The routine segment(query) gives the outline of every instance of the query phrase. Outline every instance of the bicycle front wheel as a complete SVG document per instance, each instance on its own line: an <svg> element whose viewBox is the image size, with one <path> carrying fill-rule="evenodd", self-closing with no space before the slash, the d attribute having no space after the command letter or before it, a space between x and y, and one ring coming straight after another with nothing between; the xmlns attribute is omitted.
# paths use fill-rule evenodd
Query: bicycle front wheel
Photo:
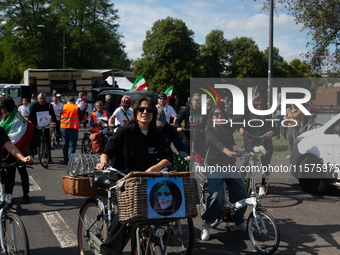
<svg viewBox="0 0 340 255"><path fill-rule="evenodd" d="M47 168L50 160L50 155L48 151L47 143L45 139L46 138L42 138L39 147L39 160L41 165L45 168Z"/></svg>
<svg viewBox="0 0 340 255"><path fill-rule="evenodd" d="M52 149L56 148L57 144L56 137L56 131L55 127L51 133L50 132L51 136L50 134L51 145L51 149Z"/></svg>
<svg viewBox="0 0 340 255"><path fill-rule="evenodd" d="M105 239L104 222L102 213L104 209L100 206L98 202L94 200L88 200L83 206L80 213L80 217L78 223L78 250L80 255L84 255L97 254L93 251L99 252L100 247L95 245L95 243L90 238L90 232L97 237L103 242Z"/></svg>
<svg viewBox="0 0 340 255"><path fill-rule="evenodd" d="M4 234L4 243L6 251L6 254L25 255L29 255L30 253L29 248L29 244L27 235L26 230L23 223L19 217L15 214L8 212L6 212L4 217L2 221L3 230Z"/></svg>
<svg viewBox="0 0 340 255"><path fill-rule="evenodd" d="M155 246L156 254L158 255L164 254L171 255L179 254L182 255L188 255L192 254L193 247L194 241L194 229L193 222L191 218L183 219L176 220L165 225L163 227L166 231L164 235L160 237ZM159 251L163 253L159 254Z"/></svg>
<svg viewBox="0 0 340 255"><path fill-rule="evenodd" d="M264 211L258 211L256 219L257 221L258 227L257 227L253 213L251 213L248 219L248 233L252 244L259 253L264 254L272 254L278 249L280 241L280 235L279 230L274 218L268 213Z"/></svg>

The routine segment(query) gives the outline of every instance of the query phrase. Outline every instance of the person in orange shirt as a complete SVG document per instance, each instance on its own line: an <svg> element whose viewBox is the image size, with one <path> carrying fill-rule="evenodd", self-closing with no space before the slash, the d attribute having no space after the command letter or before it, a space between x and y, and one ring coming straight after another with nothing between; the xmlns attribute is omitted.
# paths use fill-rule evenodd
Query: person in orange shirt
<svg viewBox="0 0 340 255"><path fill-rule="evenodd" d="M99 133L100 128L98 127L102 126L106 126L111 116L112 115L108 112L107 111L103 111L103 105L102 101L97 101L95 104L95 106L96 112L92 113L90 123L92 131Z"/></svg>
<svg viewBox="0 0 340 255"><path fill-rule="evenodd" d="M60 125L63 142L63 165L67 165L71 154L75 153L77 144L78 135L78 131L82 122L83 117L80 109L75 105L75 101L74 97L70 96L67 100L67 104L63 105L62 111L61 112L61 116ZM70 149L69 154L68 151L69 147Z"/></svg>

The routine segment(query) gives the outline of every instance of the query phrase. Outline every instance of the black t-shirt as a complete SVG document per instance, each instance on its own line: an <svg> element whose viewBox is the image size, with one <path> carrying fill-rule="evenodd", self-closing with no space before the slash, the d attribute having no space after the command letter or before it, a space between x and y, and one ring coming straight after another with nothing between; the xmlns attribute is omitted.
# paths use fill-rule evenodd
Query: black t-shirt
<svg viewBox="0 0 340 255"><path fill-rule="evenodd" d="M121 127L112 135L107 144L103 153L107 155L111 160L113 157L112 166L117 169L128 173L132 171L144 171L161 161L163 159L168 159L172 164L173 160L172 152L163 134L158 129L153 133L149 132L145 136L137 126L133 132L129 125L126 125Z"/></svg>

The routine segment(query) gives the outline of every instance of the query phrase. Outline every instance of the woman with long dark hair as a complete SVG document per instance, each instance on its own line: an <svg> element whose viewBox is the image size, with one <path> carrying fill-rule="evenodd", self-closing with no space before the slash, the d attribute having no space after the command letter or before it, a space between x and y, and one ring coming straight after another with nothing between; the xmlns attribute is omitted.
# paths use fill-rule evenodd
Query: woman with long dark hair
<svg viewBox="0 0 340 255"><path fill-rule="evenodd" d="M97 164L97 169L100 170L112 159L112 166L126 173L133 171L158 172L162 170L165 166L171 166L173 159L172 152L163 134L156 128L157 109L155 104L151 98L147 97L141 97L136 102L133 108L134 118L126 125L119 128L112 136L107 143L104 151L100 158L101 163ZM100 254L104 255L121 254L124 235L128 228L119 222L118 214L116 214L110 229L110 233L105 242L101 245Z"/></svg>
<svg viewBox="0 0 340 255"><path fill-rule="evenodd" d="M234 129L227 127L222 120L220 123L219 119L226 119L226 115L224 107L219 107L212 109L208 118L208 122L206 134L206 144L207 148L206 163L209 166L219 166L220 168L231 169L230 167L235 166L236 154L233 150L234 141L233 136ZM209 196L207 199L207 210L202 216L204 223L202 228L201 237L202 240L208 240L209 238L210 225L218 216L225 200L224 181L227 185L231 203L233 203L247 197L246 189L243 181L237 172L230 171L222 175L216 176L208 177L208 184ZM235 212L235 223L234 230L245 231L246 229L246 225L243 218L244 214L244 208Z"/></svg>

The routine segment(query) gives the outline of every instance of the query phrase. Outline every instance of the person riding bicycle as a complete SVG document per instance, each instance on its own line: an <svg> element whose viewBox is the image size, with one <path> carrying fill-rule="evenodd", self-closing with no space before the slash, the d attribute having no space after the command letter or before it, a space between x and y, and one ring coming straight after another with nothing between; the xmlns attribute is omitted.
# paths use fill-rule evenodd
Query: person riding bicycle
<svg viewBox="0 0 340 255"><path fill-rule="evenodd" d="M133 108L134 117L128 124L118 129L111 137L106 145L105 149L100 158L100 163L97 164L97 169L101 171L108 162L112 159L112 166L127 173L134 171L157 172L161 171L166 166L170 166L173 161L172 152L164 136L156 127L157 109L152 99L148 97L140 97L137 101ZM104 255L121 254L124 235L128 227L119 222L118 213L114 218L111 226L109 235L105 242L101 245L100 254Z"/></svg>
<svg viewBox="0 0 340 255"><path fill-rule="evenodd" d="M262 115L258 116L252 113L248 112L245 116L245 123L249 123L247 122L252 119L251 124L253 126L249 126L241 127L239 130L241 136L245 136L247 131L251 135L261 136L264 135L263 143L266 153L264 156L261 156L261 164L264 166L269 166L272 156L273 152L273 148L272 137L275 133L275 126L271 122L265 121L266 117ZM266 105L265 101L255 89L253 97L253 105L256 110L266 110ZM262 181L261 185L259 189L259 196L265 196L267 192L267 184L269 176L269 171L262 173ZM245 160L244 165L246 165L249 163Z"/></svg>
<svg viewBox="0 0 340 255"><path fill-rule="evenodd" d="M133 112L131 108L132 102L131 98L127 95L125 95L121 100L121 107L118 107L113 113L110 119L109 120L109 126L113 128L116 126L114 122L115 120L116 118L117 120L117 121L120 126L124 126L126 124L130 121L131 121L133 116Z"/></svg>
<svg viewBox="0 0 340 255"><path fill-rule="evenodd" d="M234 139L233 138L233 133L237 128L228 128L228 126L219 123L218 119L225 119L226 115L224 107L218 106L211 111L208 120L206 135L206 144L207 152L205 156L206 164L209 166L217 166L224 167L235 166L236 154L233 150ZM231 203L247 198L247 192L243 181L238 172L231 172L229 173L212 175L208 176L208 184L209 196L207 199L206 212L202 215L203 223L201 235L201 240L209 240L210 223L214 222L219 215L225 201L224 182L226 182L228 189ZM235 230L244 231L246 230L246 225L244 222L244 208L235 212Z"/></svg>
<svg viewBox="0 0 340 255"><path fill-rule="evenodd" d="M83 93L81 91L78 96L79 96L77 100L76 101L76 106L78 106L81 111L82 117L83 115L83 120L82 120L84 128L86 128L86 117L87 119L86 112L88 107L88 103L86 99L86 98L83 97Z"/></svg>
<svg viewBox="0 0 340 255"><path fill-rule="evenodd" d="M63 104L62 103L58 101L57 95L56 95L54 96L53 97L53 102L51 104L54 110L56 116L56 120L57 126L56 124L57 141L58 145L59 145L61 138L60 122L61 118L61 113L63 108Z"/></svg>
<svg viewBox="0 0 340 255"><path fill-rule="evenodd" d="M102 101L97 101L95 104L96 112L92 113L91 116L90 124L91 126L91 130L96 133L99 133L100 127L98 126L102 126L102 127L108 124L108 120L109 120L111 116L109 112L103 111L103 105Z"/></svg>
<svg viewBox="0 0 340 255"><path fill-rule="evenodd" d="M38 103L34 104L30 110L29 118L28 119L37 127L39 123L38 116L39 113L47 113L52 119L52 125L56 125L57 120L52 105L46 102L46 95L42 93L41 92L38 96ZM49 129L45 129L40 132L44 132L45 137L47 141L50 141L50 133ZM51 143L47 142L47 145L48 152L50 156L50 164L53 164L51 153Z"/></svg>

